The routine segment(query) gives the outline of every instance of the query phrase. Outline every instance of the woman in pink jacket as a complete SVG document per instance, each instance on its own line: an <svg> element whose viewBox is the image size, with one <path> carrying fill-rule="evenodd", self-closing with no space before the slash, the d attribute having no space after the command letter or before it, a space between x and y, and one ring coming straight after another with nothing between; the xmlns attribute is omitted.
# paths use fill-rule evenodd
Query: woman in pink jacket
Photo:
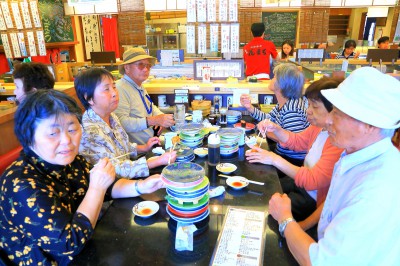
<svg viewBox="0 0 400 266"><path fill-rule="evenodd" d="M257 147L252 149L258 152L250 152L246 153L247 160L251 163L260 163L272 165L276 167L287 175L280 179L283 191L291 198L293 215L296 220L303 220L313 213L320 204L324 202L328 191L334 166L343 150L333 146L328 137L328 133L325 129L325 120L328 114L332 109L332 104L325 99L321 94L321 90L335 88L340 84L340 81L330 78L323 78L311 84L306 90L305 95L308 98L309 104L307 111L307 118L311 125L305 130L299 133L294 133L283 129L279 126L269 121L263 121L258 124L258 127L261 132L272 132L283 147L293 150L307 150L308 152L305 158L304 165L301 167L296 166L274 153Z"/></svg>

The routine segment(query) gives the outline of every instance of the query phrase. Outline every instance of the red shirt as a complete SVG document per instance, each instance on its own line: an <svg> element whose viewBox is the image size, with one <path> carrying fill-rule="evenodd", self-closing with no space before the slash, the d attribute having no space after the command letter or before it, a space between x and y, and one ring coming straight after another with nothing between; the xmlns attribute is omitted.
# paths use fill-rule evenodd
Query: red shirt
<svg viewBox="0 0 400 266"><path fill-rule="evenodd" d="M262 73L270 74L270 54L275 59L278 53L275 46L272 42L265 40L260 37L254 37L252 41L245 45L243 50L244 60L246 64L246 76L256 75Z"/></svg>

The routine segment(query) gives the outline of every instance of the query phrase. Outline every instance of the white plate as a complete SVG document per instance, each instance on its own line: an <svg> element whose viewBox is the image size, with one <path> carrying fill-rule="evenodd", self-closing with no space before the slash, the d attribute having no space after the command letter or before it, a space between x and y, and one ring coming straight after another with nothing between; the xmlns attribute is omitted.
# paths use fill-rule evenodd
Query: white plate
<svg viewBox="0 0 400 266"><path fill-rule="evenodd" d="M196 148L195 150L194 148L194 152L197 156L201 157L204 157L208 155L208 149L206 148Z"/></svg>
<svg viewBox="0 0 400 266"><path fill-rule="evenodd" d="M237 169L236 165L229 163L221 163L217 165L216 168L219 172L226 174L229 174L233 172Z"/></svg>
<svg viewBox="0 0 400 266"><path fill-rule="evenodd" d="M157 147L153 149L152 148L152 152L155 154L161 155L165 153L165 150L161 147Z"/></svg>
<svg viewBox="0 0 400 266"><path fill-rule="evenodd" d="M132 212L137 216L145 218L149 217L153 215L158 212L159 208L159 206L157 202L151 201L142 201L137 204L132 208Z"/></svg>
<svg viewBox="0 0 400 266"><path fill-rule="evenodd" d="M249 183L247 179L242 177L238 177L232 176L234 177L229 177L226 181L227 185L236 190L239 190L248 186Z"/></svg>

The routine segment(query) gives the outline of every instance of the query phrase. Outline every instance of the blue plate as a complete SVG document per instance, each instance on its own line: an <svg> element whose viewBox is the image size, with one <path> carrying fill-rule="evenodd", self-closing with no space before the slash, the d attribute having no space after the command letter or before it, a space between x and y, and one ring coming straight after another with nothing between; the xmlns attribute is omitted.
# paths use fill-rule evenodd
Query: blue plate
<svg viewBox="0 0 400 266"><path fill-rule="evenodd" d="M189 183L194 182L205 177L205 171L203 167L197 164L188 162L177 162L164 167L161 174L162 174L164 178L170 181L174 182ZM194 153L192 153L193 155L194 157Z"/></svg>

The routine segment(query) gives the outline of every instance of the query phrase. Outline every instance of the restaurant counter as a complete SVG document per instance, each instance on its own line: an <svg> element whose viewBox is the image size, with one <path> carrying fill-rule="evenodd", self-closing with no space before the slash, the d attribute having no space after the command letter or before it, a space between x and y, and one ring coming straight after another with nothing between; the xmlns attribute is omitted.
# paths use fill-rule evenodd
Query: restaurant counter
<svg viewBox="0 0 400 266"><path fill-rule="evenodd" d="M176 251L175 246L175 239L174 224L166 212L165 189L160 190L152 194L134 198L114 200L96 226L93 237L79 255L75 257L71 265L209 265L224 219L228 206L234 206L243 209L268 212L268 203L271 196L276 192L282 192L275 167L259 164L251 164L246 161L244 155L244 148L241 148L239 155L234 158L222 160L225 162L231 162L237 165L238 169L230 175L239 175L255 181L265 182L263 186L252 184L241 190L234 190L227 186L225 178L219 177L215 166L209 166L206 159L196 157L194 162L204 166L206 174L209 178L211 187L224 186L226 191L223 195L210 199L210 208L209 223L199 229L200 233L194 236L193 251ZM286 244L281 242L279 235L277 222L270 216L266 216L264 235L265 239L263 265L298 265L289 251ZM160 206L158 213L147 219L136 217L132 212L132 207L139 202L144 200L150 200L157 201ZM152 174L162 172L162 166L151 171Z"/></svg>

